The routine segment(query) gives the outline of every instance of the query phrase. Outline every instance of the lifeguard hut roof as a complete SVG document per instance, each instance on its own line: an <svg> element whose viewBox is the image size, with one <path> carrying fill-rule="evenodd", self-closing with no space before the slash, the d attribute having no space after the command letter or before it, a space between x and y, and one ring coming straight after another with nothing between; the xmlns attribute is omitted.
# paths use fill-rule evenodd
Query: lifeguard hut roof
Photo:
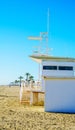
<svg viewBox="0 0 75 130"><path fill-rule="evenodd" d="M75 62L75 58L65 57L56 57L48 55L30 55L29 57L33 60L39 63L41 63L43 61L48 61L48 60L62 62Z"/></svg>

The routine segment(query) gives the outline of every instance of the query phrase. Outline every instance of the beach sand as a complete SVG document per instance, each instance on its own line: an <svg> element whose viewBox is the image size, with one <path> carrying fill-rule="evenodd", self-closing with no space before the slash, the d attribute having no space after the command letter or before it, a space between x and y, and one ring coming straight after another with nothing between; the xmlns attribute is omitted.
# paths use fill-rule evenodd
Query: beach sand
<svg viewBox="0 0 75 130"><path fill-rule="evenodd" d="M18 87L0 87L0 130L75 130L75 114L70 114L54 113L50 113L44 112L44 107L40 106L28 106L21 104L20 105L19 98L19 92L20 88Z"/></svg>

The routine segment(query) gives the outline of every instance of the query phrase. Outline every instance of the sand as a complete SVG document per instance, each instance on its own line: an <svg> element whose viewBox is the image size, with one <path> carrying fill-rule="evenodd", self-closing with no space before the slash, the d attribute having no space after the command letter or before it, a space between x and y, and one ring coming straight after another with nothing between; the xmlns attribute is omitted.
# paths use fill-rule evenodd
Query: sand
<svg viewBox="0 0 75 130"><path fill-rule="evenodd" d="M20 105L19 98L19 89L21 88L17 87L0 87L0 130L75 130L75 114L73 114L51 113L44 112L44 107L40 106L28 106L21 104Z"/></svg>

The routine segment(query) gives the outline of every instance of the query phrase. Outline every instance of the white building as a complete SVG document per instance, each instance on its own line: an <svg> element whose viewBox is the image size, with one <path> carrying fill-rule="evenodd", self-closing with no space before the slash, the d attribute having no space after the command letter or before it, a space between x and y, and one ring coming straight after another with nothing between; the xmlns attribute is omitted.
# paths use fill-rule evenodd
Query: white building
<svg viewBox="0 0 75 130"><path fill-rule="evenodd" d="M55 57L43 55L33 55L29 57L33 58L32 59L40 63L41 63L42 67L42 76L41 74L42 80L42 91L45 91L45 111L56 112L68 112L73 113L71 112L75 113L75 80L74 73L75 63L75 59L73 58L59 57Z"/></svg>

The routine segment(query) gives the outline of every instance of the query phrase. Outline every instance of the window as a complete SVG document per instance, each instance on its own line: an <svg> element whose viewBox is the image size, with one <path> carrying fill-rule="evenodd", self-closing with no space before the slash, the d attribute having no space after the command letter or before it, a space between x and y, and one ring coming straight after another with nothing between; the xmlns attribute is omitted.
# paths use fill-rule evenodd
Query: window
<svg viewBox="0 0 75 130"><path fill-rule="evenodd" d="M43 66L43 70L65 70L72 71L73 69L73 67L71 66L57 66L59 67L55 66Z"/></svg>
<svg viewBox="0 0 75 130"><path fill-rule="evenodd" d="M73 70L73 67L71 66L59 66L59 68L58 66L59 70L69 70L69 71Z"/></svg>
<svg viewBox="0 0 75 130"><path fill-rule="evenodd" d="M57 66L43 66L43 69L46 70L57 70Z"/></svg>

